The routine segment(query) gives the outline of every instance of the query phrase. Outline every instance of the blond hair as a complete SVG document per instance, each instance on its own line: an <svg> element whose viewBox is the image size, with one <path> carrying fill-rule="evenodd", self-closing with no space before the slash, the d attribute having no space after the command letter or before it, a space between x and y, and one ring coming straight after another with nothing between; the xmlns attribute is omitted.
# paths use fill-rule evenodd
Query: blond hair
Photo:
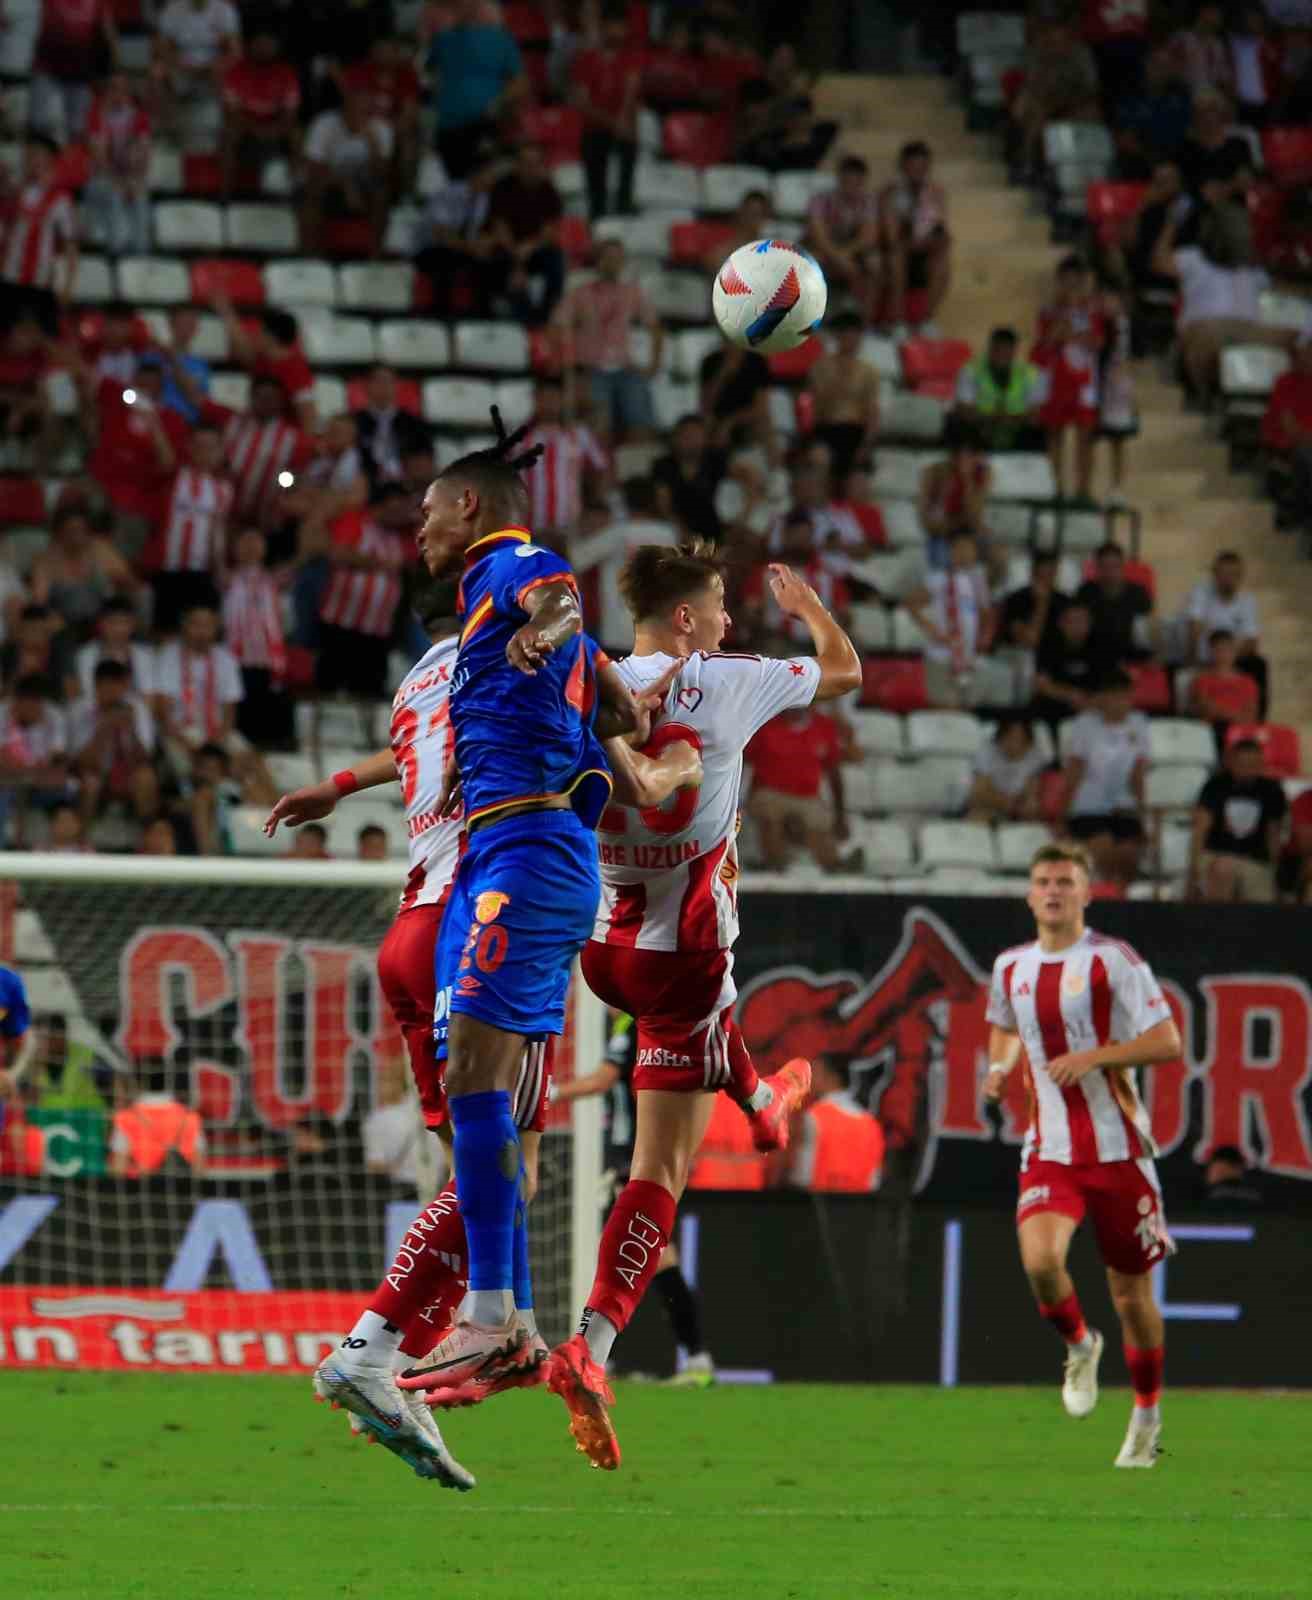
<svg viewBox="0 0 1312 1600"><path fill-rule="evenodd" d="M1053 863L1069 863L1082 869L1087 877L1092 878L1091 858L1085 847L1078 842L1071 840L1058 840L1041 846L1033 855L1030 865L1031 872L1039 865Z"/></svg>

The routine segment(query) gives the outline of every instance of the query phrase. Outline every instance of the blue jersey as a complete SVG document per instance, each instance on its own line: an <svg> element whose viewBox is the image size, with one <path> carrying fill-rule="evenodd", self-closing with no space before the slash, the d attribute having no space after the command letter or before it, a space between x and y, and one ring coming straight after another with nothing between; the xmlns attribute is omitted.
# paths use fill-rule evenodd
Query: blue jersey
<svg viewBox="0 0 1312 1600"><path fill-rule="evenodd" d="M594 641L580 633L549 655L534 676L523 674L505 657L508 640L531 618L523 603L534 587L574 578L566 561L532 542L526 529L505 529L481 538L470 547L457 608L463 627L449 700L467 822L526 801L568 794L574 797L579 814L591 827L602 807L594 797L610 784L609 768L593 729L597 706L597 665L605 659Z"/></svg>
<svg viewBox="0 0 1312 1600"><path fill-rule="evenodd" d="M25 988L22 980L16 972L4 966L0 966L0 1038L18 1039L28 1031L31 1019Z"/></svg>

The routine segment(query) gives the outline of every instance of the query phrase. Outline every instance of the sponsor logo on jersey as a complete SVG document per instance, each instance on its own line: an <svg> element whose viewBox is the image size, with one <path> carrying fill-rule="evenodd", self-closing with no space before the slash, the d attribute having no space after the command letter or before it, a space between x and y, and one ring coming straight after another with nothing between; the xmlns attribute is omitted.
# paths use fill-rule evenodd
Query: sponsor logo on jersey
<svg viewBox="0 0 1312 1600"><path fill-rule="evenodd" d="M544 553L542 548L531 544L527 544L519 547L514 550L514 556L519 559L532 557L538 554Z"/></svg>
<svg viewBox="0 0 1312 1600"><path fill-rule="evenodd" d="M691 1056L660 1048L639 1049L637 1063L641 1067L687 1067L692 1065Z"/></svg>
<svg viewBox="0 0 1312 1600"><path fill-rule="evenodd" d="M1063 978L1061 987L1064 994L1074 997L1083 993L1087 986L1087 981L1083 973L1073 972L1068 974Z"/></svg>
<svg viewBox="0 0 1312 1600"><path fill-rule="evenodd" d="M1014 997L1019 998L1028 997L1032 992L1030 984L1026 981L1017 986L1014 991Z"/></svg>
<svg viewBox="0 0 1312 1600"><path fill-rule="evenodd" d="M500 891L485 891L478 896L475 906L475 916L478 923L486 925L495 921L504 905L509 903L510 896Z"/></svg>
<svg viewBox="0 0 1312 1600"><path fill-rule="evenodd" d="M1030 1207L1046 1203L1050 1197L1050 1187L1046 1185L1036 1185L1023 1190L1019 1196L1017 1210L1022 1211Z"/></svg>

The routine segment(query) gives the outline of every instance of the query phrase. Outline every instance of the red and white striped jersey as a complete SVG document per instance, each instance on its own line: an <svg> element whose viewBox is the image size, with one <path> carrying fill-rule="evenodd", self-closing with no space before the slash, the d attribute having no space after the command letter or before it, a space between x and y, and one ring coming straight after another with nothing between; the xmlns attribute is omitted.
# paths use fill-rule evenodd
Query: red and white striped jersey
<svg viewBox="0 0 1312 1600"><path fill-rule="evenodd" d="M37 722L25 725L19 724L9 706L0 704L0 756L5 767L15 770L44 767L68 751L67 729L64 714L55 706L45 706Z"/></svg>
<svg viewBox="0 0 1312 1600"><path fill-rule="evenodd" d="M523 475L531 500L529 525L540 530L562 530L574 527L581 516L583 500L582 491L583 474L586 466L600 472L608 466L606 453L590 429L582 425L544 425L532 427L525 440L525 449L537 444L543 445L543 456Z"/></svg>
<svg viewBox="0 0 1312 1600"><path fill-rule="evenodd" d="M270 572L260 566L240 568L233 572L225 584L222 607L224 638L234 657L244 667L267 669L279 676L287 665L281 606L277 585Z"/></svg>
<svg viewBox="0 0 1312 1600"><path fill-rule="evenodd" d="M234 482L236 511L241 520L258 522L276 489L278 473L293 470L309 457L310 444L299 428L281 419L262 422L250 417L231 413L223 427L223 441L228 471Z"/></svg>
<svg viewBox="0 0 1312 1600"><path fill-rule="evenodd" d="M409 843L409 870L399 909L442 901L456 872L463 831L463 814L443 820L437 813L444 769L454 743L449 716L450 683L458 652L458 636L436 642L411 670L393 697L390 740L403 795Z"/></svg>
<svg viewBox="0 0 1312 1600"><path fill-rule="evenodd" d="M1132 1068L1108 1069L1089 1073L1072 1086L1057 1087L1043 1069L1048 1062L1064 1054L1132 1041L1172 1015L1152 970L1129 945L1089 930L1064 952L1046 953L1034 942L1007 950L995 961L987 1016L990 1024L1019 1034L1026 1053L1031 1113L1021 1156L1073 1165L1150 1157L1156 1154L1146 1110L1139 1097Z"/></svg>
<svg viewBox="0 0 1312 1600"><path fill-rule="evenodd" d="M176 474L166 499L163 520L163 545L162 570L166 572L200 572L213 570L222 557L224 537L234 498L234 486L217 476L184 466Z"/></svg>
<svg viewBox="0 0 1312 1600"><path fill-rule="evenodd" d="M698 653L689 657L671 690L647 753L655 754L665 745L682 739L700 750L704 777L700 789L677 792L666 806L639 811L617 806L608 808L598 829L603 891L592 939L608 944L663 951L728 950L738 934L736 833L744 748L759 728L783 710L811 705L821 679L815 659L774 660L750 654ZM658 678L673 662L669 655L630 656L617 665L624 682L635 691Z"/></svg>
<svg viewBox="0 0 1312 1600"><path fill-rule="evenodd" d="M54 286L54 271L57 254L77 238L76 217L72 201L65 191L53 185L45 186L29 183L20 190L8 207L5 222L3 277L7 282L49 289Z"/></svg>
<svg viewBox="0 0 1312 1600"><path fill-rule="evenodd" d="M320 617L324 623L376 637L389 635L402 592L399 571L405 560L405 546L402 538L365 517L353 513L339 521L333 535L335 543L349 545L358 552L373 558L376 565L371 568L334 566L321 602Z"/></svg>
<svg viewBox="0 0 1312 1600"><path fill-rule="evenodd" d="M190 735L199 735L202 740L220 737L226 707L244 698L244 688L236 659L226 647L216 645L204 651L193 651L176 640L161 646L157 660L155 693L167 701L178 726Z"/></svg>

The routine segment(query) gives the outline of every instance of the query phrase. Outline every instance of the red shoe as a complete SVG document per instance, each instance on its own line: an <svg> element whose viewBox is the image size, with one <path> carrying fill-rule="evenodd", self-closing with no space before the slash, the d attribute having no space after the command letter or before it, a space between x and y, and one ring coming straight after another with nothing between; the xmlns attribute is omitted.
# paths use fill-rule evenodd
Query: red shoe
<svg viewBox="0 0 1312 1600"><path fill-rule="evenodd" d="M455 1385L431 1390L422 1396L425 1402L434 1409L443 1409L473 1406L506 1390L538 1386L546 1381L549 1349L539 1334L530 1336L526 1363L522 1368L507 1369L488 1377L468 1378ZM398 1379L398 1386L404 1389L422 1386L426 1380L422 1377L416 1379Z"/></svg>
<svg viewBox="0 0 1312 1600"><path fill-rule="evenodd" d="M571 1416L570 1430L579 1451L587 1455L593 1467L610 1471L619 1468L622 1453L606 1407L614 1404L614 1397L601 1366L592 1359L583 1334L577 1334L552 1352L547 1368L547 1386L565 1402Z"/></svg>
<svg viewBox="0 0 1312 1600"><path fill-rule="evenodd" d="M777 1072L764 1080L773 1089L773 1099L765 1108L749 1115L755 1148L762 1152L786 1149L789 1141L790 1117L810 1092L812 1077L811 1064L803 1058L793 1058Z"/></svg>

